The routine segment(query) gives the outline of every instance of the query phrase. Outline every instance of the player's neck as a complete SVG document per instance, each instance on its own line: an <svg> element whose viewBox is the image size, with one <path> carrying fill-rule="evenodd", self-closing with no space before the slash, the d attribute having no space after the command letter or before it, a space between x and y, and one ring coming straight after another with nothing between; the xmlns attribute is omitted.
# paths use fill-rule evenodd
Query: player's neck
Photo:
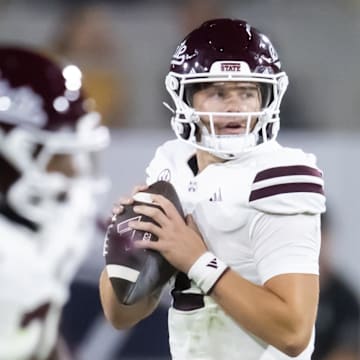
<svg viewBox="0 0 360 360"><path fill-rule="evenodd" d="M197 150L196 157L197 155L197 161L198 165L199 173L205 169L208 166L212 164L217 163L225 162L226 160L219 158L212 154L208 152L201 150Z"/></svg>

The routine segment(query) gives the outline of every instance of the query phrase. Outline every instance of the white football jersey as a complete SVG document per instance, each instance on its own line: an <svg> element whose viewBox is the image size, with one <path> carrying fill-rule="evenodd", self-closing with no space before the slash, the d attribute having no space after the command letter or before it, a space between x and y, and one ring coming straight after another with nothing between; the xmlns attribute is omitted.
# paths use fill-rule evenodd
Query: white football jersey
<svg viewBox="0 0 360 360"><path fill-rule="evenodd" d="M261 285L274 276L287 273L303 273L318 274L318 259L320 248L320 215L325 209L322 173L317 167L315 156L298 149L286 148L273 141L262 144L252 151L245 153L238 159L210 165L201 172L197 173L193 147L178 140L171 140L159 147L147 170L147 183L150 184L158 180L168 180L174 185L181 200L185 214L192 214L208 248L240 275L251 282ZM172 292L174 300L169 312L169 324L170 346L173 359L180 360L216 360L220 359L265 360L291 359L289 357L245 330L231 319L210 297L205 295L183 275L179 275L176 280ZM295 359L310 360L314 342L314 335L306 350Z"/></svg>
<svg viewBox="0 0 360 360"><path fill-rule="evenodd" d="M92 235L95 209L90 196L83 189L73 189L70 202L53 215L53 221L38 231L33 231L6 216L0 215L0 281L2 288L0 295L0 359L11 360L47 359L57 340L61 310L68 298L70 284L87 250Z"/></svg>

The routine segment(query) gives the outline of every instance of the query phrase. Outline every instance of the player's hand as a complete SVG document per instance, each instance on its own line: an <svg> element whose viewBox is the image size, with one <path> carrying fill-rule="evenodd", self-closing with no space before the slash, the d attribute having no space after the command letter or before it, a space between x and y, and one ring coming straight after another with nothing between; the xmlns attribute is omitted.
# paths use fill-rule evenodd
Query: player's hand
<svg viewBox="0 0 360 360"><path fill-rule="evenodd" d="M161 207L163 211L157 208L144 205L139 205L134 207L134 212L151 217L158 225L148 222L130 222L128 225L134 229L151 232L158 237L158 241L150 241L144 240L135 242L134 245L139 248L145 248L159 251L174 267L183 272L187 273L190 268L193 264L207 249L192 217L188 215L185 221L171 202L162 195L152 194L151 196L154 204Z"/></svg>
<svg viewBox="0 0 360 360"><path fill-rule="evenodd" d="M148 185L143 185L138 185L134 187L131 193L131 196L126 197L124 196L119 199L113 206L112 211L112 215L117 215L121 213L124 209L123 205L131 204L134 202L133 195L137 193L138 192L145 191L148 187Z"/></svg>

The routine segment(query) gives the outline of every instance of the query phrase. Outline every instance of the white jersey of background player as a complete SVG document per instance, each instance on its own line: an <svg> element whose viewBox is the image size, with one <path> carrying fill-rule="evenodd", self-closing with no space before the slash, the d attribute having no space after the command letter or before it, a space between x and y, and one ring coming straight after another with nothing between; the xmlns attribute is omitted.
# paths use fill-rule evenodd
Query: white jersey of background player
<svg viewBox="0 0 360 360"><path fill-rule="evenodd" d="M284 148L275 141L279 126L279 107L287 85L287 76L282 70L278 57L268 38L242 20L216 19L205 23L188 35L178 47L172 59L171 70L166 79L166 86L176 106L172 120L172 126L178 138L161 146L147 169L147 184L161 179L170 181L176 188L188 217L185 223L171 204L163 196L153 195L152 200L164 208L165 213L148 206L139 206L136 211L152 217L159 226L138 222L131 227L156 233L158 242L140 241L135 246L159 251L179 270L172 293L173 303L169 311L169 335L172 358L182 360L195 359L200 360L219 359L266 360L295 358L310 360L314 341L314 326L318 297L318 259L320 247L320 213L325 211L322 174L316 165L315 157L297 149ZM111 295L105 291L106 276L102 275L103 305L107 316L114 325L119 327L131 325L149 313L157 302L150 297L131 308L119 305L109 306Z"/></svg>
<svg viewBox="0 0 360 360"><path fill-rule="evenodd" d="M91 168L90 152L96 152L107 145L109 139L107 129L98 125L99 115L84 108L86 98L82 95L80 70L73 66L63 67L46 57L31 50L13 47L0 47L0 95L2 99L0 113L0 276L2 287L0 298L0 359L19 360L62 359L56 349L61 311L68 298L70 283L86 252L93 231L95 211L94 200L99 182L95 181Z"/></svg>

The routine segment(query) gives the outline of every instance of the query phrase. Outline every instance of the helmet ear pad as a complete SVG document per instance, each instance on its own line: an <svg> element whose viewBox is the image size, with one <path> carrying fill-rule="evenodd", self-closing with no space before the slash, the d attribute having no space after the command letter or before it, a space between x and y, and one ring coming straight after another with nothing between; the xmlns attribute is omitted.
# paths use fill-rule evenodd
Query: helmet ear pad
<svg viewBox="0 0 360 360"><path fill-rule="evenodd" d="M187 123L183 123L185 124L182 124L182 132L181 130L180 135L183 139L188 140L190 136L191 132L191 124Z"/></svg>
<svg viewBox="0 0 360 360"><path fill-rule="evenodd" d="M267 139L272 139L273 135L273 123L270 123L266 125L266 129L265 130L266 134L265 135ZM265 142L264 136L262 128L261 127L258 131L257 136L258 134L257 143L257 144L261 144L261 143Z"/></svg>
<svg viewBox="0 0 360 360"><path fill-rule="evenodd" d="M196 138L199 142L200 138L200 129L198 125L194 123L181 123L180 128L179 134L184 140L188 140L193 136L195 135Z"/></svg>

